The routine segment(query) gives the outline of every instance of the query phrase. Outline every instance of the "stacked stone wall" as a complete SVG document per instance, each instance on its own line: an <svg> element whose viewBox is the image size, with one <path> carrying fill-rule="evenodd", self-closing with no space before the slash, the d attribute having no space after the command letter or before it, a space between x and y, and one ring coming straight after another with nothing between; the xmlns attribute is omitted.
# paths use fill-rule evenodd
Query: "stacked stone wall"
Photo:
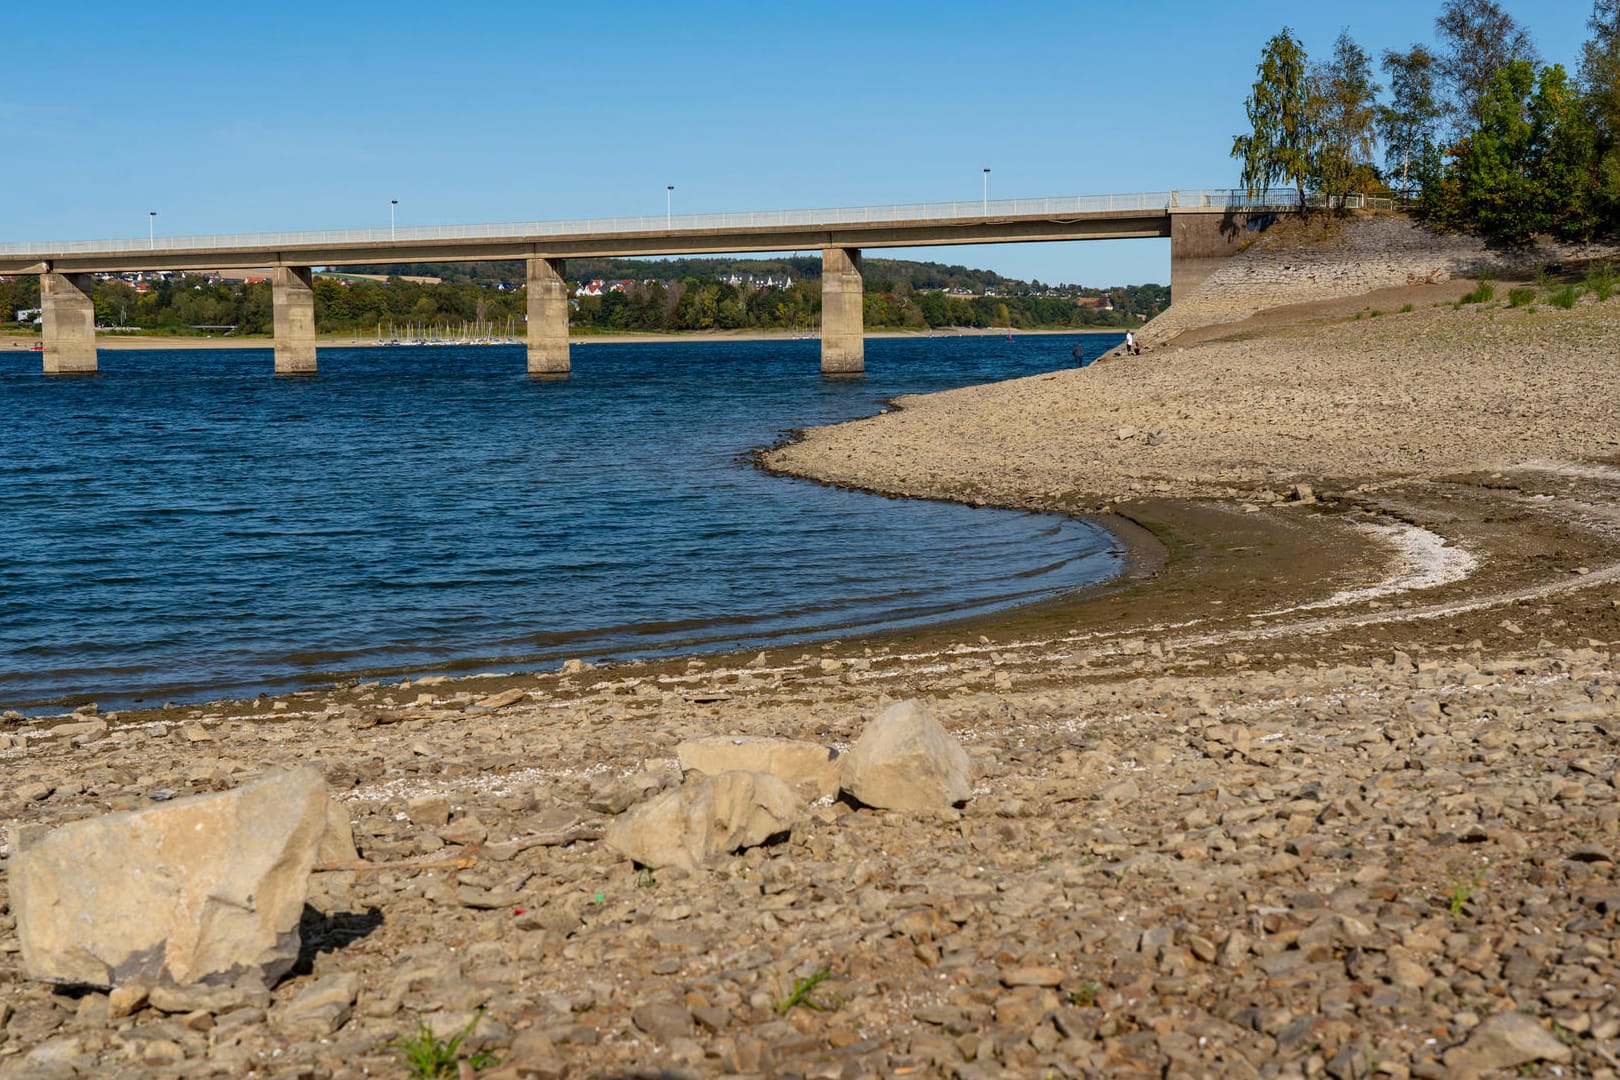
<svg viewBox="0 0 1620 1080"><path fill-rule="evenodd" d="M1438 235L1401 215L1383 214L1345 219L1328 236L1305 240L1294 221L1266 233L1228 261L1184 297L1173 296L1171 308L1144 326L1138 336L1146 344L1161 344L1186 331L1200 327L1240 321L1265 310L1288 305L1360 295L1385 288L1442 282L1487 272L1498 275L1533 272L1553 261L1614 254L1614 248L1545 242L1509 252L1490 250L1478 237Z"/></svg>

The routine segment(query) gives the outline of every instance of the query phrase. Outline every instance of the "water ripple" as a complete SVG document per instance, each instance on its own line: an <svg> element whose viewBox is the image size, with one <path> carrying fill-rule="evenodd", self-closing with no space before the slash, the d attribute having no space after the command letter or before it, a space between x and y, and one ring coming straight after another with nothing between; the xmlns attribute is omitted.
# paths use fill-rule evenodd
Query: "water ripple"
<svg viewBox="0 0 1620 1080"><path fill-rule="evenodd" d="M885 398L1067 367L1074 337L869 341L866 379L821 379L816 342L611 344L577 350L571 380L528 380L522 348L323 349L318 378L273 379L268 350L103 352L97 377L65 380L40 375L37 356L0 355L0 401L9 422L0 496L0 706L25 706L90 695L111 705L134 698L190 699L304 685L348 673L448 671L758 646L907 626L1005 607L1090 583L1118 569L1110 538L1082 522L877 497L762 475L742 455L796 427L870 415Z"/></svg>

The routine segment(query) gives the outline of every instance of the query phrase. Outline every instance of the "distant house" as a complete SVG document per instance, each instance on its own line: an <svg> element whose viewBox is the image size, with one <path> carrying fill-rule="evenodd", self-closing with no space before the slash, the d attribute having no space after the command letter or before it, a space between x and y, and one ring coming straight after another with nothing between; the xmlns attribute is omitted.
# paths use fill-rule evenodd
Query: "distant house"
<svg viewBox="0 0 1620 1080"><path fill-rule="evenodd" d="M20 324L25 324L32 323L36 324L40 321L42 314L42 310L38 308L30 309L18 309L15 313L15 321Z"/></svg>
<svg viewBox="0 0 1620 1080"><path fill-rule="evenodd" d="M605 291L605 282L601 279L594 279L578 286L574 292L574 297L601 297Z"/></svg>

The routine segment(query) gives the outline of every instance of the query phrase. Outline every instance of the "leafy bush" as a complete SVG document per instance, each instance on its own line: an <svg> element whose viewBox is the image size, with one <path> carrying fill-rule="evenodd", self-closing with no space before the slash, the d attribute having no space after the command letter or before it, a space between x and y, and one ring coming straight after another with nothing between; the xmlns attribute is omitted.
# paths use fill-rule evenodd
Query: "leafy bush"
<svg viewBox="0 0 1620 1080"><path fill-rule="evenodd" d="M1616 283L1615 269L1610 262L1604 260L1595 263L1589 268L1584 283L1587 289L1600 301L1607 301L1613 295Z"/></svg>
<svg viewBox="0 0 1620 1080"><path fill-rule="evenodd" d="M1579 287L1572 284L1567 284L1550 292L1547 298L1548 302L1554 306L1563 309L1569 309L1573 307L1579 298L1581 291Z"/></svg>

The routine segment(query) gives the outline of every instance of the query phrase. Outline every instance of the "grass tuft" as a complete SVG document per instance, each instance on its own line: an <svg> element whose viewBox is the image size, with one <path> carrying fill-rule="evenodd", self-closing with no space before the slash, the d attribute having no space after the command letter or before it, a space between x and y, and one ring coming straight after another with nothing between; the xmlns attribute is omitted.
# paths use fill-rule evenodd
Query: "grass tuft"
<svg viewBox="0 0 1620 1080"><path fill-rule="evenodd" d="M1494 297L1494 282L1482 276L1477 282L1475 289L1461 297L1460 303L1465 304L1489 303Z"/></svg>
<svg viewBox="0 0 1620 1080"><path fill-rule="evenodd" d="M1579 286L1572 284L1567 284L1548 293L1547 302L1555 307L1568 310L1573 307L1578 300L1581 294Z"/></svg>
<svg viewBox="0 0 1620 1080"><path fill-rule="evenodd" d="M389 1045L400 1052L412 1080L436 1080L457 1075L460 1061L464 1059L475 1070L487 1068L498 1063L493 1051L485 1049L464 1057L460 1053L461 1045L471 1034L483 1016L483 1010L479 1009L470 1022L459 1032L448 1040L439 1038L419 1015L417 1022L417 1029L414 1035L401 1037Z"/></svg>
<svg viewBox="0 0 1620 1080"><path fill-rule="evenodd" d="M1523 307L1532 303L1536 299L1537 291L1534 287L1518 287L1510 290L1509 295L1509 307L1514 308Z"/></svg>
<svg viewBox="0 0 1620 1080"><path fill-rule="evenodd" d="M1089 1007L1094 1006L1102 988L1097 982L1088 981L1081 984L1078 988L1067 995L1068 1004L1079 1007Z"/></svg>
<svg viewBox="0 0 1620 1080"><path fill-rule="evenodd" d="M1588 270L1584 282L1585 287L1600 301L1608 301L1614 293L1616 285L1616 274L1613 266L1608 260L1601 260L1591 265Z"/></svg>
<svg viewBox="0 0 1620 1080"><path fill-rule="evenodd" d="M840 1003L824 1004L809 997L812 990L831 977L830 969L824 965L807 977L797 980L791 993L775 1006L778 1015L785 1015L796 1006L802 1005L816 1011L824 1011L837 1008Z"/></svg>
<svg viewBox="0 0 1620 1080"><path fill-rule="evenodd" d="M1453 879L1446 893L1449 913L1454 917L1459 917L1474 893L1484 882L1487 868L1482 868L1469 880L1465 881Z"/></svg>

